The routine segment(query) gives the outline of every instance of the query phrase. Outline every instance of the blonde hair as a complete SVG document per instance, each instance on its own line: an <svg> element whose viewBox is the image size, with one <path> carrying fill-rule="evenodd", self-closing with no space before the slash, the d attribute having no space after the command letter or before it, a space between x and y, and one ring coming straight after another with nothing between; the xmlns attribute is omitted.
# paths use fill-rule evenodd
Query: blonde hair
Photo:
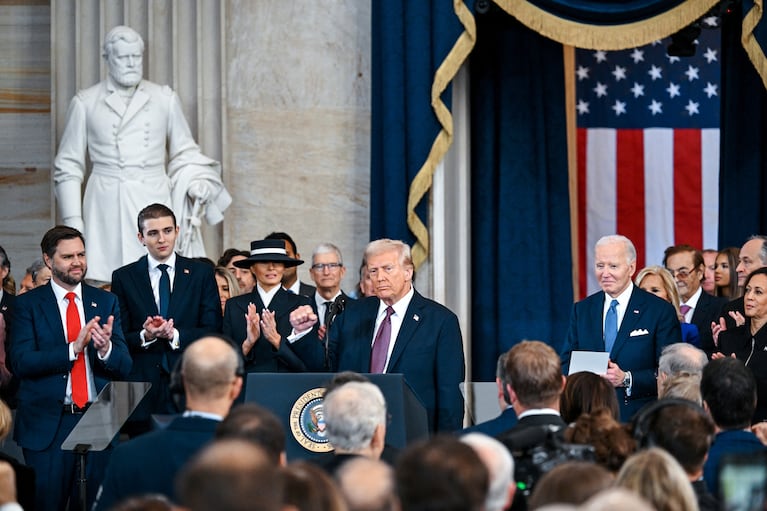
<svg viewBox="0 0 767 511"><path fill-rule="evenodd" d="M687 476L680 464L668 453L662 449L654 447L639 452L628 459L619 472L616 481L616 486L632 490L650 502L657 511L689 511L698 509L697 499Z"/></svg>
<svg viewBox="0 0 767 511"><path fill-rule="evenodd" d="M655 265L652 266L648 266L639 271L635 279L636 286L639 287L643 279L649 275L655 275L659 277L663 283L664 288L668 297L668 301L673 305L677 313L677 317L681 316L679 295L677 287L669 271L661 266Z"/></svg>
<svg viewBox="0 0 767 511"><path fill-rule="evenodd" d="M0 399L0 440L5 439L10 433L12 429L12 416L11 411L5 401Z"/></svg>

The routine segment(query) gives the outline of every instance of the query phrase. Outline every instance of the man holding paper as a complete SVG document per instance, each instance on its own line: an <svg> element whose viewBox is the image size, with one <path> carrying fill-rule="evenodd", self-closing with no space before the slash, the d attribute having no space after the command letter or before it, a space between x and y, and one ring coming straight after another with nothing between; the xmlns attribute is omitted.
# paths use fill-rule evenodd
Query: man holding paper
<svg viewBox="0 0 767 511"><path fill-rule="evenodd" d="M609 362L603 375L616 389L621 411L621 420L627 421L646 403L657 397L656 372L660 355L666 345L681 341L681 332L674 308L671 304L633 285L632 277L636 269L636 251L632 242L624 236L610 235L602 238L595 244L595 274L602 290L573 305L568 335L561 356L564 374L568 372L572 351L610 352Z"/></svg>

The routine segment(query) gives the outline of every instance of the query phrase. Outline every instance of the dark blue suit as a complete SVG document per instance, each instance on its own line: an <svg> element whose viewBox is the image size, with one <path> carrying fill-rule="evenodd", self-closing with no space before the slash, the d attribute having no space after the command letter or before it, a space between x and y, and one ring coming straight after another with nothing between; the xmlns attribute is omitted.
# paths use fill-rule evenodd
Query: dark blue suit
<svg viewBox="0 0 767 511"><path fill-rule="evenodd" d="M191 259L176 255L173 285L166 319L173 319L175 328L179 333L180 350L172 350L167 340L159 339L145 347L141 346L140 332L147 317L159 315L150 281L147 256L143 256L135 262L115 270L112 277L112 291L118 298L126 340L134 361L130 380L150 382L153 386L131 418L135 421L147 421L151 413L172 413L177 411L172 404L168 389L170 373L184 349L193 342L207 334L221 332L221 311L217 285L213 270L209 265Z"/></svg>
<svg viewBox="0 0 767 511"><path fill-rule="evenodd" d="M667 345L681 341L681 329L674 307L663 299L634 286L613 347L610 357L623 371L631 371L633 383L630 397L626 393L626 388L616 388L622 421L627 421L643 406L657 397L656 372L661 351ZM603 307L606 293L600 291L573 305L568 334L562 354L563 372L568 373L571 351L605 351L603 332Z"/></svg>
<svg viewBox="0 0 767 511"><path fill-rule="evenodd" d="M279 349L275 349L262 334L249 353L245 357L245 368L247 372L300 372L307 370L306 364L293 352L286 338L292 333L292 327L290 323L290 313L299 306L311 304L312 299L302 295L297 295L287 291L280 287L272 299L268 309L275 313L276 328L282 339ZM256 307L259 316L265 308L257 287L250 294L230 298L226 303L223 326L223 333L234 340L235 344L239 347L247 336L245 317L248 305L252 302ZM308 335L318 346L322 346L317 336L316 326Z"/></svg>
<svg viewBox="0 0 767 511"><path fill-rule="evenodd" d="M197 417L177 417L164 429L148 433L124 443L115 449L110 459L97 500L95 509L102 510L109 509L125 498L145 494L163 494L175 502L174 478L183 466L207 443L213 439L215 429L219 422L212 419Z"/></svg>
<svg viewBox="0 0 767 511"><path fill-rule="evenodd" d="M703 477L706 482L711 493L716 497L720 497L719 490L719 483L718 479L722 457L727 454L745 454L758 452L767 449L751 431L739 430L727 430L717 433L711 446L703 470Z"/></svg>
<svg viewBox="0 0 767 511"><path fill-rule="evenodd" d="M425 407L431 431L451 432L462 428L464 406L458 383L464 380L464 359L460 328L457 317L447 308L415 292L402 321L402 325L395 342L386 373L401 373ZM380 300L374 297L348 302L346 309L335 321L330 329L329 346L330 371L351 371L366 373L370 371L371 349ZM317 348L316 336L308 334L295 343L295 351L306 360L312 360L310 370L323 370L322 347Z"/></svg>
<svg viewBox="0 0 767 511"><path fill-rule="evenodd" d="M13 371L20 380L14 438L23 449L27 462L34 467L37 473L38 496L57 503L67 495L58 495L57 491L68 492L68 485L64 481L74 481L74 454L61 454L60 444L74 427L80 416L62 414L68 376L73 364L69 359L69 349L59 309L52 287L48 284L25 293L16 300L10 347ZM87 348L88 360L98 393L109 380L124 380L130 372L131 360L123 337L118 303L115 296L105 291L83 284L82 289L83 308L86 322L99 315L103 324L110 315L114 316L111 354L105 362L99 360L95 349ZM38 457L71 456L71 471L42 474L36 461ZM89 480L97 476L97 472L88 476Z"/></svg>
<svg viewBox="0 0 767 511"><path fill-rule="evenodd" d="M709 357L717 350L714 344L711 326L711 322L718 322L723 306L727 304L727 299L723 297L718 297L712 296L703 291L700 296L692 315L690 323L696 325L700 336L700 348L704 350Z"/></svg>
<svg viewBox="0 0 767 511"><path fill-rule="evenodd" d="M515 410L511 407L507 407L498 417L489 420L464 429L459 432L460 435L477 432L493 437L496 437L506 432L515 426L518 421Z"/></svg>

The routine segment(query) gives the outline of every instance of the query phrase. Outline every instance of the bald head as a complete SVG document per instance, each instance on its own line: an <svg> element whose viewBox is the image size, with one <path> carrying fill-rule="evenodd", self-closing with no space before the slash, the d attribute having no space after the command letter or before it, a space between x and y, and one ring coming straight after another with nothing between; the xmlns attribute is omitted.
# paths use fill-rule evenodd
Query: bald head
<svg viewBox="0 0 767 511"><path fill-rule="evenodd" d="M389 511L398 509L398 499L396 494L394 472L392 468L382 461L363 457L356 457L341 466L336 475L339 487L351 511Z"/></svg>
<svg viewBox="0 0 767 511"><path fill-rule="evenodd" d="M194 399L220 399L227 395L233 382L238 378L236 374L238 363L238 355L231 344L221 338L211 336L202 338L190 345L185 351L181 369L187 400Z"/></svg>

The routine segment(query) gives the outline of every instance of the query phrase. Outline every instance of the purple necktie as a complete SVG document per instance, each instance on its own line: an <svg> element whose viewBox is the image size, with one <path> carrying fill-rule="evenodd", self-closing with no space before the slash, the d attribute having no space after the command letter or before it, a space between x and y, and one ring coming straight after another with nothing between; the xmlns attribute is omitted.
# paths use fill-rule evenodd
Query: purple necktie
<svg viewBox="0 0 767 511"><path fill-rule="evenodd" d="M390 305L386 310L386 316L382 322L375 337L371 356L370 373L383 373L386 365L386 361L391 337L391 316L395 311Z"/></svg>
<svg viewBox="0 0 767 511"><path fill-rule="evenodd" d="M683 317L682 321L686 323L687 322L685 318L684 317L692 308L691 306L684 304L680 306L680 311Z"/></svg>

